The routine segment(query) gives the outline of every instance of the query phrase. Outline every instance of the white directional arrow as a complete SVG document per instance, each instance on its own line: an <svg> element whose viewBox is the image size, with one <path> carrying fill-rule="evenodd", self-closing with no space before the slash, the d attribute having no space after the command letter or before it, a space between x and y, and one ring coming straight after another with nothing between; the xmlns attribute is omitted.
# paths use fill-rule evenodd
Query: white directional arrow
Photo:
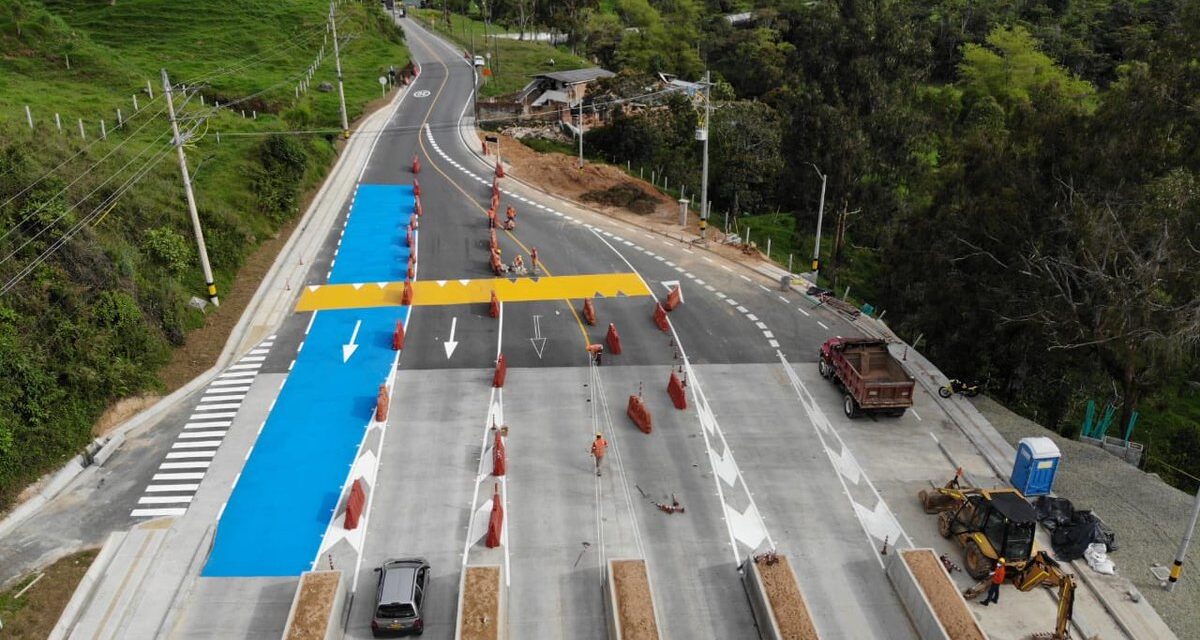
<svg viewBox="0 0 1200 640"><path fill-rule="evenodd" d="M352 335L348 343L342 346L343 352L343 362L346 363L359 346L355 343L361 324L361 320L357 320Z"/></svg>
<svg viewBox="0 0 1200 640"><path fill-rule="evenodd" d="M449 339L443 344L446 352L446 356L449 360L459 343L454 339L456 328L457 319L455 316L452 320Z"/></svg>
<svg viewBox="0 0 1200 640"><path fill-rule="evenodd" d="M540 325L540 315L533 315L534 331L534 337L530 339L532 344L539 359L541 359L544 351L547 339L542 336Z"/></svg>

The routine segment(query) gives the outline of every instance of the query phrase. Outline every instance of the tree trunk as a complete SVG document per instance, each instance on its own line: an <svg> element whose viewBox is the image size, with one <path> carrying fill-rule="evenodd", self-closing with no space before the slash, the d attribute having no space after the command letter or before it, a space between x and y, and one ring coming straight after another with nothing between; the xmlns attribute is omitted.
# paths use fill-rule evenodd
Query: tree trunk
<svg viewBox="0 0 1200 640"><path fill-rule="evenodd" d="M1126 429L1139 401L1140 391L1136 381L1137 368L1132 353L1132 349L1128 349L1122 377L1122 388L1123 400L1117 424L1116 437L1124 438Z"/></svg>

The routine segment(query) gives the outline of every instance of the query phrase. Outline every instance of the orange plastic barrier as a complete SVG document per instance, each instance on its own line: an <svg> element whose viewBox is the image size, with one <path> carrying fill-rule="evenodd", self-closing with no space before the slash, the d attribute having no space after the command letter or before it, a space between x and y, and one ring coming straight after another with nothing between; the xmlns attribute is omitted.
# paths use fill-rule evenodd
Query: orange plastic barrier
<svg viewBox="0 0 1200 640"><path fill-rule="evenodd" d="M353 482L347 502L347 507L344 520L344 529L351 530L357 528L366 500L365 492L363 486L362 480L360 477Z"/></svg>
<svg viewBox="0 0 1200 640"><path fill-rule="evenodd" d="M412 159L411 167L412 173L417 174L420 172L421 166L418 156L414 155Z"/></svg>
<svg viewBox="0 0 1200 640"><path fill-rule="evenodd" d="M493 381L493 386L497 388L503 387L505 381L507 368L505 355L501 354L497 358Z"/></svg>
<svg viewBox="0 0 1200 640"><path fill-rule="evenodd" d="M413 183L413 188L414 196L420 197L421 193L419 180L414 178Z"/></svg>
<svg viewBox="0 0 1200 640"><path fill-rule="evenodd" d="M495 276L499 276L503 275L503 265L498 255L493 251L490 264L492 270Z"/></svg>
<svg viewBox="0 0 1200 640"><path fill-rule="evenodd" d="M490 207L493 211L497 210L499 203L499 198L497 194L493 194L491 198Z"/></svg>
<svg viewBox="0 0 1200 640"><path fill-rule="evenodd" d="M652 418L641 396L639 395L631 395L628 402L627 415L643 433L649 434L652 430Z"/></svg>
<svg viewBox="0 0 1200 640"><path fill-rule="evenodd" d="M504 476L506 472L506 451L504 441L500 430L496 430L493 448L493 476Z"/></svg>
<svg viewBox="0 0 1200 640"><path fill-rule="evenodd" d="M680 285L677 285L672 288L667 297L665 308L668 311L672 311L679 306L681 299Z"/></svg>
<svg viewBox="0 0 1200 640"><path fill-rule="evenodd" d="M410 255L408 262L407 271L407 279L412 280L415 275L415 256Z"/></svg>
<svg viewBox="0 0 1200 640"><path fill-rule="evenodd" d="M375 421L379 422L383 422L387 420L389 408L389 398L386 385L381 383L377 396L377 404L375 414Z"/></svg>
<svg viewBox="0 0 1200 640"><path fill-rule="evenodd" d="M485 157L489 153L487 141L483 141L482 144L482 152Z"/></svg>
<svg viewBox="0 0 1200 640"><path fill-rule="evenodd" d="M488 548L497 548L500 544L504 513L498 482L495 486L493 501L493 505L489 521L485 543Z"/></svg>
<svg viewBox="0 0 1200 640"><path fill-rule="evenodd" d="M494 198L498 198L500 194L500 190L498 180L494 179L492 186L492 195Z"/></svg>
<svg viewBox="0 0 1200 640"><path fill-rule="evenodd" d="M498 318L500 314L500 307L498 298L494 290L493 290L491 294L491 298L489 310L489 316L493 318Z"/></svg>
<svg viewBox="0 0 1200 640"><path fill-rule="evenodd" d="M496 233L494 228L489 230L489 248L494 252L498 245Z"/></svg>
<svg viewBox="0 0 1200 640"><path fill-rule="evenodd" d="M583 316L588 325L593 326L596 324L596 320L594 307L592 299L584 299L583 308Z"/></svg>
<svg viewBox="0 0 1200 640"><path fill-rule="evenodd" d="M502 163L498 161L496 165L495 175L499 178L503 178L505 174Z"/></svg>
<svg viewBox="0 0 1200 640"><path fill-rule="evenodd" d="M406 281L404 285L404 289L402 295L402 305L408 306L412 304L413 296L413 289L410 281Z"/></svg>
<svg viewBox="0 0 1200 640"><path fill-rule="evenodd" d="M614 355L617 355L621 354L621 348L620 337L613 323L610 323L606 337L606 344L607 342L609 352Z"/></svg>
<svg viewBox="0 0 1200 640"><path fill-rule="evenodd" d="M659 329L665 332L670 330L666 314L666 311L660 303L655 303L654 320Z"/></svg>
<svg viewBox="0 0 1200 640"><path fill-rule="evenodd" d="M403 321L398 320L393 333L392 342L392 346L393 350L399 350L403 349L405 338L405 333Z"/></svg>
<svg viewBox="0 0 1200 640"><path fill-rule="evenodd" d="M687 408L687 399L683 384L675 372L671 372L667 389L668 393L677 409L683 410Z"/></svg>
<svg viewBox="0 0 1200 640"><path fill-rule="evenodd" d="M416 216L419 217L423 214L423 210L421 202L419 198L415 199L414 211Z"/></svg>
<svg viewBox="0 0 1200 640"><path fill-rule="evenodd" d="M406 230L406 234L405 245L412 248L413 242L413 232L410 224L410 228Z"/></svg>

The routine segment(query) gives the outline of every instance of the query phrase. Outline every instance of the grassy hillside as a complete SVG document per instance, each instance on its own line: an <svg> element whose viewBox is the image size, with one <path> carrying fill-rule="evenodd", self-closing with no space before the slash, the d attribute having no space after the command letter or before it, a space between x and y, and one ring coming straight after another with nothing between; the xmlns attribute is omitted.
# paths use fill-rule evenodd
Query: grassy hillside
<svg viewBox="0 0 1200 640"><path fill-rule="evenodd" d="M316 90L322 82L336 83L331 44L311 80L312 91L297 97L294 89L326 42L326 1L208 0L200 11L170 0L6 0L0 8L0 289L0 332L0 509L9 504L21 487L77 452L89 438L94 419L115 399L139 392L164 390L157 373L189 331L238 311L227 307L202 313L186 305L191 296L203 296L203 285L166 117L159 68L166 68L177 87L176 104L184 130L191 132L187 147L198 205L218 286L225 291L249 254L297 214L305 193L319 183L335 155L339 124L337 93ZM374 3L342 3L337 7L348 110L353 120L380 98L379 75L408 63L401 33ZM321 130L321 134L301 136L271 135L290 130ZM33 112L34 129L26 124L25 105ZM78 120L84 123L86 138L80 138ZM108 136L100 140L102 119ZM125 125L117 128L118 108Z"/></svg>

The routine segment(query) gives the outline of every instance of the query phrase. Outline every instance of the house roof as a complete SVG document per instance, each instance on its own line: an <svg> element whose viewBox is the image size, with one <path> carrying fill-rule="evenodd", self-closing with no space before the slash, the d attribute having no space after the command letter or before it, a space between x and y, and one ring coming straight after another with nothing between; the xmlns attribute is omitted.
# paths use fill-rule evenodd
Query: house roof
<svg viewBox="0 0 1200 640"><path fill-rule="evenodd" d="M565 71L560 71L538 74L533 77L538 78L544 78L549 79L569 85L589 82L601 78L606 78L616 76L613 72L597 67Z"/></svg>
<svg viewBox="0 0 1200 640"><path fill-rule="evenodd" d="M555 90L550 90L543 93L534 100L531 106L536 107L541 106L547 102L570 103L569 97L564 92Z"/></svg>

